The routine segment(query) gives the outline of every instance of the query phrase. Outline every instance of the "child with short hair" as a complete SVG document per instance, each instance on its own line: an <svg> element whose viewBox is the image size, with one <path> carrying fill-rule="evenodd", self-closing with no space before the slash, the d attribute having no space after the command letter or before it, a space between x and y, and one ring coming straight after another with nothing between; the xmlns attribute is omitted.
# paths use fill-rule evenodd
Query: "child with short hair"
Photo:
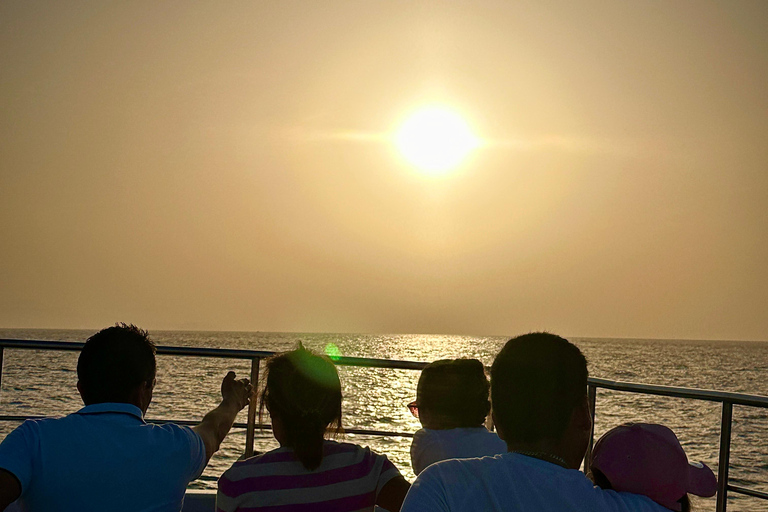
<svg viewBox="0 0 768 512"><path fill-rule="evenodd" d="M486 429L484 423L490 410L489 391L490 386L482 362L476 359L461 358L434 361L423 369L418 382L416 401L408 404L409 409L419 420L423 428L415 433L411 447L411 457L413 472L417 475L430 464L448 459L492 456L507 452L507 445L497 434Z"/></svg>
<svg viewBox="0 0 768 512"><path fill-rule="evenodd" d="M592 452L590 468L593 482L601 488L644 495L661 505L676 512L688 512L692 509L688 493L704 497L713 496L717 490L717 480L712 470L703 463L690 463L675 433L664 425L641 423L627 423L611 429L598 440Z"/></svg>

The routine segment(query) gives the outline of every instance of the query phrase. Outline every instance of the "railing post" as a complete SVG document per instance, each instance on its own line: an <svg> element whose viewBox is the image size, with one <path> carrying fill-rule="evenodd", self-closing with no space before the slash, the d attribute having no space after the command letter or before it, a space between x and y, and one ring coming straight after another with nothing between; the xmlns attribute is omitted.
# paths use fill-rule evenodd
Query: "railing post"
<svg viewBox="0 0 768 512"><path fill-rule="evenodd" d="M726 512L727 504L728 477L731 436L732 418L732 403L724 401L722 408L720 447L718 467L718 484L716 508L716 512Z"/></svg>
<svg viewBox="0 0 768 512"><path fill-rule="evenodd" d="M4 364L4 347L0 345L0 390L2 386L3 362Z"/></svg>
<svg viewBox="0 0 768 512"><path fill-rule="evenodd" d="M248 409L248 413L246 429L246 442L244 454L246 458L253 456L254 448L255 426L255 421L257 409L257 395L256 391L258 386L260 359L254 357L251 361L251 374L250 379L253 390Z"/></svg>
<svg viewBox="0 0 768 512"><path fill-rule="evenodd" d="M585 475L589 473L589 468L591 461L591 455L594 443L594 431L595 417L596 397L597 387L589 383L588 388L588 401L591 417L591 428L590 437L583 463L583 471Z"/></svg>

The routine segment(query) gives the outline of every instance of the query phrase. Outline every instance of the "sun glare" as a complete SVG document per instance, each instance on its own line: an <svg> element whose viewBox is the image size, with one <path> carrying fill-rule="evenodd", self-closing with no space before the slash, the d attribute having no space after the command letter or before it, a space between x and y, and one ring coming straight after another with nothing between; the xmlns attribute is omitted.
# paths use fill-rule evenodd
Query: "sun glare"
<svg viewBox="0 0 768 512"><path fill-rule="evenodd" d="M470 152L478 146L478 139L474 136L465 120L455 112L445 107L428 107L417 111L408 118L401 127L395 137L395 144L403 156L412 164L425 173L434 174L442 174L457 166Z"/></svg>

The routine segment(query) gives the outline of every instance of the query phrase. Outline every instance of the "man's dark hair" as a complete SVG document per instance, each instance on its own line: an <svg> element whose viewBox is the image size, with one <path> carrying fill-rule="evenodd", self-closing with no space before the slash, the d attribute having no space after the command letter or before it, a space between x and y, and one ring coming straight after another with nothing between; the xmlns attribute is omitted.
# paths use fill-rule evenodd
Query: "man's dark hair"
<svg viewBox="0 0 768 512"><path fill-rule="evenodd" d="M507 442L534 442L545 439L560 439L566 430L573 411L586 395L588 374L586 359L578 348L563 338L546 332L538 332L523 335L509 340L494 360L491 371L491 395L495 419Z"/></svg>
<svg viewBox="0 0 768 512"><path fill-rule="evenodd" d="M149 337L147 332L131 324L120 323L102 330L87 339L78 359L77 372L83 400L86 405L108 402L130 403L132 393L143 383L152 383L156 375L155 345Z"/></svg>
<svg viewBox="0 0 768 512"><path fill-rule="evenodd" d="M429 411L447 428L469 428L482 426L490 410L489 385L483 364L477 359L447 359L433 362L424 368L419 379L417 391L417 403L420 411Z"/></svg>

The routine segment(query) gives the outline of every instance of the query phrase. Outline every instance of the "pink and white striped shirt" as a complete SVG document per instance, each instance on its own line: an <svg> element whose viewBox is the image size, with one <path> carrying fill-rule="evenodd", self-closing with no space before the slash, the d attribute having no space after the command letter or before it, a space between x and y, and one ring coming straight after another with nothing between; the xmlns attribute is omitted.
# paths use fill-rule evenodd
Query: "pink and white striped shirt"
<svg viewBox="0 0 768 512"><path fill-rule="evenodd" d="M306 512L345 512L372 511L379 492L388 481L401 474L385 455L376 454L369 449L354 444L324 441L323 460L318 468L312 471L305 469L289 448L280 448L246 460L235 462L232 467L223 474L218 483L217 512Z"/></svg>

